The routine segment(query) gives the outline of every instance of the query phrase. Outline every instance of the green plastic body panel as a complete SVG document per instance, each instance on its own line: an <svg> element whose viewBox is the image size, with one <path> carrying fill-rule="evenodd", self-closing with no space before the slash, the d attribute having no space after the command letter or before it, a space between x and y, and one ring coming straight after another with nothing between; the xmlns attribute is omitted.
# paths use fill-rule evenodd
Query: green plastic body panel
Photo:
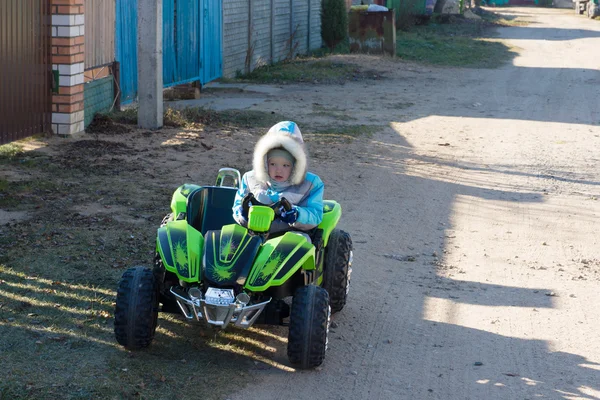
<svg viewBox="0 0 600 400"><path fill-rule="evenodd" d="M170 221L164 226L158 229L157 236L157 250L161 257L166 270L174 273L182 280L188 282L199 282L201 278L201 266L202 254L204 246L204 239L200 232L193 228L184 220Z"/></svg>
<svg viewBox="0 0 600 400"><path fill-rule="evenodd" d="M315 270L315 249L313 245L309 243L304 236L288 232L282 236L266 241L260 249L249 275L244 288L250 291L257 292L265 291L270 287L282 285L293 275L300 269L311 270Z"/></svg>
<svg viewBox="0 0 600 400"><path fill-rule="evenodd" d="M318 228L323 230L323 237L324 245L327 246L329 237L331 233L335 228L341 217L342 211L340 204L335 201L329 200L325 200L324 203L323 217L322 221L318 226Z"/></svg>
<svg viewBox="0 0 600 400"><path fill-rule="evenodd" d="M200 186L193 184L185 184L176 189L176 190L173 194L170 207L173 213L174 219L181 213L185 213L187 208L187 200L190 193L195 190L200 188Z"/></svg>
<svg viewBox="0 0 600 400"><path fill-rule="evenodd" d="M254 206L249 209L248 228L255 232L268 232L270 228L271 224L274 219L274 210L269 207L265 206Z"/></svg>
<svg viewBox="0 0 600 400"><path fill-rule="evenodd" d="M222 230L214 230L206 232L205 241L205 254L204 279L209 285L211 282L221 286L231 286L237 283L243 285L245 277L251 269L256 255L262 241L258 236L250 235L247 229L237 224L224 225Z"/></svg>

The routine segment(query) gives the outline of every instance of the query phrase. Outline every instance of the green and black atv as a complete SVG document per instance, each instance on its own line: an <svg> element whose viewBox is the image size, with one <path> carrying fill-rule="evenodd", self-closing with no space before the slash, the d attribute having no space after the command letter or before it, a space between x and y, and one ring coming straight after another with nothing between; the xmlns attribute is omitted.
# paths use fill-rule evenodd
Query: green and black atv
<svg viewBox="0 0 600 400"><path fill-rule="evenodd" d="M232 208L235 195L241 181L239 171L224 167L219 172L215 186L182 185L173 194L171 205L172 214L166 216L157 232L157 244L154 268L134 267L124 272L118 286L115 313L115 333L117 341L126 348L135 349L149 346L155 334L159 309L164 312L180 312L189 320L202 320L211 326L225 328L230 325L246 329L256 324L289 325L287 357L298 368L312 368L321 365L327 348L330 314L340 311L346 303L352 265L352 243L350 234L335 228L341 216L341 207L336 201L324 200L323 221L309 233L312 243L305 236L292 232L269 234L270 225L283 209L289 209L290 205L284 198L270 206L260 204L250 196L245 197L243 206L248 212L248 229L233 221ZM225 181L233 181L233 186L226 186Z"/></svg>

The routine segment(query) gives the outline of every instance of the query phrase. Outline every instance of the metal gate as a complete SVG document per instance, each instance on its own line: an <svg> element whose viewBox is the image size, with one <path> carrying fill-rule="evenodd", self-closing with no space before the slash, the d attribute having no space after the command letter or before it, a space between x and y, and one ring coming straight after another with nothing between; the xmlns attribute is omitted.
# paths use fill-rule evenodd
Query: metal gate
<svg viewBox="0 0 600 400"><path fill-rule="evenodd" d="M203 21L203 29L202 27L203 36L201 42L203 44L201 47L202 52L201 65L201 80L203 84L222 77L222 56L223 52L222 47L222 0L203 0L204 4Z"/></svg>
<svg viewBox="0 0 600 400"><path fill-rule="evenodd" d="M0 76L0 144L6 143L50 130L51 118L51 49L50 0L0 0Z"/></svg>
<svg viewBox="0 0 600 400"><path fill-rule="evenodd" d="M222 76L222 0L163 0L163 86L168 87L196 81L205 84ZM126 104L136 99L137 91L137 0L122 0L117 2L116 53L116 58L120 65L121 104Z"/></svg>
<svg viewBox="0 0 600 400"><path fill-rule="evenodd" d="M135 98L137 94L137 0L121 0L116 2L115 53L115 59L119 62L121 101L122 105L132 102Z"/></svg>

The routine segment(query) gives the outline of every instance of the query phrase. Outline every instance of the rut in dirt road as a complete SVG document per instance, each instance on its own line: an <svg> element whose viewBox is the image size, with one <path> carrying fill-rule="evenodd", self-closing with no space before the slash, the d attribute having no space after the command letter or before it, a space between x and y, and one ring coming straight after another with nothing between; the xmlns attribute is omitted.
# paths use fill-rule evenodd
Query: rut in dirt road
<svg viewBox="0 0 600 400"><path fill-rule="evenodd" d="M343 208L341 228L351 233L355 244L351 290L346 308L335 316L325 363L318 371L300 372L287 369L283 342L274 356L275 367L256 369L256 383L226 397L233 400L246 398L283 399L585 399L600 399L600 345L598 327L600 264L598 257L598 217L600 213L600 159L596 150L600 144L600 109L596 98L600 84L600 53L588 50L600 46L600 23L558 9L506 8L501 13L519 13L535 20L529 26L498 29L499 37L519 51L512 64L493 70L436 69L359 57L353 61L379 64L391 72L385 81L347 84L343 87L319 90L290 85L286 98L256 107L288 115L303 115L313 102L341 109L361 122L376 120L389 126L384 133L351 141L345 149L315 149L322 154L311 166L325 181L327 198L338 200ZM394 111L384 105L411 101L410 108ZM364 99L376 99L376 107L365 110Z"/></svg>

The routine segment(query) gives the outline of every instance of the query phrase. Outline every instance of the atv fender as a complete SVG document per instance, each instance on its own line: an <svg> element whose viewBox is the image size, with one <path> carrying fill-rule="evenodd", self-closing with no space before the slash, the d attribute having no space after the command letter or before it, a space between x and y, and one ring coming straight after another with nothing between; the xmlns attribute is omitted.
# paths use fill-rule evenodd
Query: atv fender
<svg viewBox="0 0 600 400"><path fill-rule="evenodd" d="M249 275L245 285L245 289L256 292L264 291L273 286L279 286L283 284L300 269L309 270L315 270L315 249L313 245L309 243L305 237L291 232L286 232L284 235L267 241L259 251L253 268Z"/></svg>
<svg viewBox="0 0 600 400"><path fill-rule="evenodd" d="M165 226L159 228L157 234L157 252L159 253L166 270L174 273L178 276L180 280L187 282L198 282L200 279L200 270L202 255L204 244L204 239L200 232L191 226L185 220L169 221Z"/></svg>
<svg viewBox="0 0 600 400"><path fill-rule="evenodd" d="M330 235L337 225L337 224L341 217L342 211L340 204L335 201L331 200L325 200L323 207L323 217L322 221L318 226L318 228L323 230L323 242L324 246L327 246Z"/></svg>

